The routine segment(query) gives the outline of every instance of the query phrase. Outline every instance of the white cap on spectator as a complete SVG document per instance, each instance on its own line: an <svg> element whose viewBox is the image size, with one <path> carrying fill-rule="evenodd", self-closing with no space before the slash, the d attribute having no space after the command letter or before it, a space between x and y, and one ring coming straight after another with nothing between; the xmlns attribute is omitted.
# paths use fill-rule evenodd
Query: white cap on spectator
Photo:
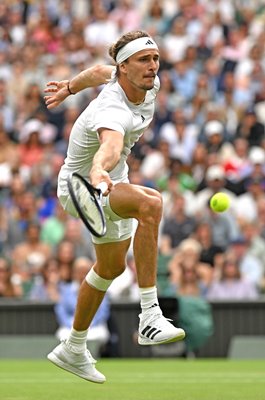
<svg viewBox="0 0 265 400"><path fill-rule="evenodd" d="M249 152L249 159L252 164L264 164L265 162L265 152L261 147L255 146L251 148Z"/></svg>
<svg viewBox="0 0 265 400"><path fill-rule="evenodd" d="M195 239L191 238L187 238L182 241L179 246L179 249L183 251L187 251L191 250L197 253L200 253L202 249L201 244Z"/></svg>
<svg viewBox="0 0 265 400"><path fill-rule="evenodd" d="M206 175L206 179L209 180L214 180L219 179L221 180L225 178L225 172L222 166L218 165L211 165L207 170Z"/></svg>
<svg viewBox="0 0 265 400"><path fill-rule="evenodd" d="M222 135L224 129L222 123L216 120L212 120L212 121L207 122L205 126L205 133L208 137L213 135L214 134L220 134Z"/></svg>
<svg viewBox="0 0 265 400"><path fill-rule="evenodd" d="M31 119L27 121L26 122L23 126L20 132L19 137L20 142L26 143L29 138L31 134L32 133L37 132L40 134L43 128L43 125L41 121L37 119Z"/></svg>

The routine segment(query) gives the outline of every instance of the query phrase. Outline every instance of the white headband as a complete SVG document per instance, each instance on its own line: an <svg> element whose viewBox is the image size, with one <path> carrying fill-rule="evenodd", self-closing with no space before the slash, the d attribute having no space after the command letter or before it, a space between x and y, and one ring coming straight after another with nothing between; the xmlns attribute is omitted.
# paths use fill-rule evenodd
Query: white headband
<svg viewBox="0 0 265 400"><path fill-rule="evenodd" d="M116 62L119 64L126 60L127 59L134 54L142 50L149 49L155 49L159 50L157 45L152 38L148 37L141 37L130 42L121 48L118 53L116 57Z"/></svg>

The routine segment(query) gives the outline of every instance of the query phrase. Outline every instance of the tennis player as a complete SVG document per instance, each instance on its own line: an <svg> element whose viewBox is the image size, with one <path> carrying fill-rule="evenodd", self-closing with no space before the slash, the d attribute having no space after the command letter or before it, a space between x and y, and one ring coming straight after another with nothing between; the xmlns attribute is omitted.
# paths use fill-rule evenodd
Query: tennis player
<svg viewBox="0 0 265 400"><path fill-rule="evenodd" d="M114 279L124 271L126 263L126 255L130 244L133 231L133 218L139 222L134 237L133 247L139 287L141 309L138 339L139 345L153 345L177 341L185 338L185 332L171 324L163 315L158 303L156 282L157 249L158 229L162 212L162 202L161 195L153 189L130 184L128 180L128 168L126 161L132 147L152 121L155 105L155 100L160 84L157 74L159 67L159 52L156 42L144 31L134 31L123 35L109 50L110 56L114 59L116 66L96 66L82 72L70 81L52 82L47 84L45 100L48 108L56 107L68 96L88 87L106 84L96 99L92 101L75 122L70 136L67 156L58 177L58 197L65 210L72 215L77 215L68 193L67 182L68 174L75 171L89 178L91 183L96 187L102 181L107 182L108 188L104 194L104 201L103 205L107 223L107 234L102 238L93 237L96 254L96 261L93 267L88 273L80 289L73 326L69 337L61 343L48 355L48 359L60 367L92 382L103 383L107 378L95 368L95 361L86 346L87 332L93 318L108 288Z"/></svg>

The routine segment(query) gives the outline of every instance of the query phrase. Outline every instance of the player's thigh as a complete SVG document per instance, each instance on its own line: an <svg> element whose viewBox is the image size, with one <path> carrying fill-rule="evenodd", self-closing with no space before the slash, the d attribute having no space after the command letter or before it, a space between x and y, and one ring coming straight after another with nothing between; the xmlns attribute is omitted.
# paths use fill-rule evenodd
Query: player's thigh
<svg viewBox="0 0 265 400"><path fill-rule="evenodd" d="M114 242L98 244L94 244L96 253L96 262L94 268L97 273L102 277L106 279L112 279L121 274L125 270L126 262L127 252L130 246L131 238L118 242Z"/></svg>
<svg viewBox="0 0 265 400"><path fill-rule="evenodd" d="M124 183L118 183L114 188L109 195L109 200L110 206L114 213L118 215L122 218L134 218L139 219L142 213L152 213L154 216L156 213L161 214L162 206L162 198L159 192L154 189L132 184Z"/></svg>

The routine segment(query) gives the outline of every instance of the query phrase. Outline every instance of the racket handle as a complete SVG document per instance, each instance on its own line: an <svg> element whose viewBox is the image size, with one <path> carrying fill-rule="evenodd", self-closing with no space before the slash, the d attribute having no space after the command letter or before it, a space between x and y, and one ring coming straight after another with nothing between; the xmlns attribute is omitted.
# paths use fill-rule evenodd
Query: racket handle
<svg viewBox="0 0 265 400"><path fill-rule="evenodd" d="M104 181L100 182L97 186L97 190L98 188L103 194L107 191L108 187L108 184Z"/></svg>

